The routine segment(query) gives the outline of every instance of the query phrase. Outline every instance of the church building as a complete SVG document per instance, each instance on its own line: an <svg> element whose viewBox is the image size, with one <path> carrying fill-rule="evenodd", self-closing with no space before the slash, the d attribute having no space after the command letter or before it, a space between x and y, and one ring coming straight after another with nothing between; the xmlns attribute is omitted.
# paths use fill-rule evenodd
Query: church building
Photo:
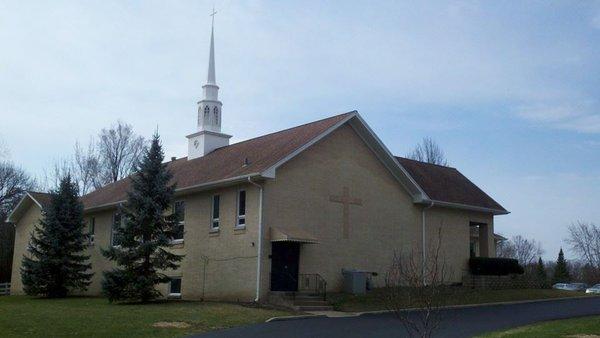
<svg viewBox="0 0 600 338"><path fill-rule="evenodd" d="M452 273L449 281L459 283L468 271L468 259L474 255L494 257L494 216L509 212L454 168L435 165L394 156L356 110L229 145L230 136L222 131L224 113L218 96L219 88L215 80L214 29L211 33L208 76L198 108L197 130L187 136L189 156L169 161L167 165L177 186L174 208L182 212L183 234L174 240L172 251L185 256L178 270L166 272L173 280L160 288L165 296L187 299L204 299L266 302L274 293L310 290L319 293L340 292L343 287L343 269L355 269L369 272L372 286L383 286L385 275L396 253L413 251L424 257L441 233L441 252ZM102 272L111 269L111 262L102 256L101 249L115 244L112 228L121 225L119 206L125 202L131 181L125 178L83 196L82 200L92 240L89 249L94 275L86 295L101 295ZM20 274L21 262L33 229L49 199L47 194L30 192L24 197L8 218L16 228L11 294L23 293Z"/></svg>

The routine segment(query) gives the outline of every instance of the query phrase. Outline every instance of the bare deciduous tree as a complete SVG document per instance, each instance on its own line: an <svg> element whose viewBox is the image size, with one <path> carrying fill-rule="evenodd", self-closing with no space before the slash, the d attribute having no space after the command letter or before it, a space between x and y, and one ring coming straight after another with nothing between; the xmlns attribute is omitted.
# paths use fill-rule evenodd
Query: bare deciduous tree
<svg viewBox="0 0 600 338"><path fill-rule="evenodd" d="M101 168L93 138L92 140L91 138L86 149L82 148L78 142L75 144L74 161L74 166L75 168L74 177L79 187L80 196L86 194L97 187L101 186L100 179Z"/></svg>
<svg viewBox="0 0 600 338"><path fill-rule="evenodd" d="M63 178L69 175L78 188L78 192L80 196L86 194L91 191L96 187L100 186L100 167L93 139L92 139L85 150L77 141L74 147L74 156L55 160L49 171L45 171L45 190L50 190L55 189Z"/></svg>
<svg viewBox="0 0 600 338"><path fill-rule="evenodd" d="M54 161L52 165L49 169L44 169L43 190L47 191L51 191L58 187L58 185L61 179L62 178L68 175L74 176L75 167L72 159L68 158L63 158Z"/></svg>
<svg viewBox="0 0 600 338"><path fill-rule="evenodd" d="M101 172L102 184L115 182L129 175L132 171L136 162L139 160L146 146L144 138L135 134L131 126L119 120L116 124L107 129L102 129L99 135L98 151L101 168Z"/></svg>
<svg viewBox="0 0 600 338"><path fill-rule="evenodd" d="M8 146L6 144L2 138L1 136L0 139L0 160L4 159L8 159L10 154Z"/></svg>
<svg viewBox="0 0 600 338"><path fill-rule="evenodd" d="M528 266L534 263L543 253L540 243L533 239L527 239L519 235L517 235L511 240L515 247L516 254L516 258L521 265Z"/></svg>
<svg viewBox="0 0 600 338"><path fill-rule="evenodd" d="M600 269L600 226L590 223L579 221L570 225L568 229L569 233L569 237L567 240L573 251L578 254L580 260L589 265L597 269Z"/></svg>
<svg viewBox="0 0 600 338"><path fill-rule="evenodd" d="M4 221L9 212L13 209L27 190L32 190L35 186L35 182L25 171L6 161L4 162L0 162L0 220Z"/></svg>
<svg viewBox="0 0 600 338"><path fill-rule="evenodd" d="M496 250L496 255L497 257L508 258L512 258L516 257L516 251L514 245L507 239L508 240L501 241L497 243Z"/></svg>
<svg viewBox="0 0 600 338"><path fill-rule="evenodd" d="M527 239L520 235L511 237L511 239L500 243L497 249L497 255L500 257L517 259L522 266L531 266L543 253L540 243L533 239Z"/></svg>
<svg viewBox="0 0 600 338"><path fill-rule="evenodd" d="M77 184L80 195L84 195L109 183L114 182L129 175L133 169L136 162L144 152L145 142L143 138L133 133L132 126L119 121L108 129L102 129L99 135L99 142L95 142L94 138L90 138L86 148L77 141L74 147L74 152L72 156L56 160L50 170L45 172L45 190L56 188L61 179L67 175L71 176L72 180Z"/></svg>
<svg viewBox="0 0 600 338"><path fill-rule="evenodd" d="M420 144L415 147L411 153L409 153L407 157L414 160L445 166L448 166L448 162L445 156L444 152L438 144L432 139L428 137L425 137Z"/></svg>
<svg viewBox="0 0 600 338"><path fill-rule="evenodd" d="M573 281L577 281L586 283L590 285L596 284L600 279L600 269L580 259L578 260L573 260L569 262L569 272L571 277Z"/></svg>
<svg viewBox="0 0 600 338"><path fill-rule="evenodd" d="M383 293L384 300L388 308L394 312L396 316L403 324L410 336L431 337L440 325L442 317L440 310L446 304L446 300L450 298L451 288L446 285L451 274L446 264L441 250L442 244L441 226L438 230L437 240L431 247L425 258L424 265L419 250L414 249L408 254L395 253L392 264L386 275L386 287ZM408 309L419 309L416 311L405 311Z"/></svg>

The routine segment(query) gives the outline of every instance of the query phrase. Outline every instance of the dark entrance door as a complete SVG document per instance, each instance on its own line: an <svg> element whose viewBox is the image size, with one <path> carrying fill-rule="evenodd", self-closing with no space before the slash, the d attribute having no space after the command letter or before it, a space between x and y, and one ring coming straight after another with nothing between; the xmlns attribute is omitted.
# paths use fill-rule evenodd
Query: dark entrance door
<svg viewBox="0 0 600 338"><path fill-rule="evenodd" d="M272 242L271 271L271 291L297 291L298 285L299 250L300 248L300 244L291 242Z"/></svg>

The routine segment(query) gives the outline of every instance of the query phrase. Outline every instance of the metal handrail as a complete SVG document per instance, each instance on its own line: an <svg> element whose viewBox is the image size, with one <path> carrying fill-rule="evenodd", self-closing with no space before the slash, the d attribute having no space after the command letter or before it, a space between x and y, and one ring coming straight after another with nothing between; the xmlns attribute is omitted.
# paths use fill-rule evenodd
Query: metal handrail
<svg viewBox="0 0 600 338"><path fill-rule="evenodd" d="M316 273L312 274L298 274L298 291L308 291L313 292L317 295L322 295L324 301L326 298L327 281L320 275Z"/></svg>
<svg viewBox="0 0 600 338"><path fill-rule="evenodd" d="M292 276L288 274L287 276L294 281L297 287L297 291L293 295L294 299L297 292L307 291L312 293L323 297L323 300L326 300L327 292L327 283L325 279L320 275L315 273L313 274L299 274L297 279ZM274 278L271 276L271 280ZM272 276L275 274L271 273Z"/></svg>

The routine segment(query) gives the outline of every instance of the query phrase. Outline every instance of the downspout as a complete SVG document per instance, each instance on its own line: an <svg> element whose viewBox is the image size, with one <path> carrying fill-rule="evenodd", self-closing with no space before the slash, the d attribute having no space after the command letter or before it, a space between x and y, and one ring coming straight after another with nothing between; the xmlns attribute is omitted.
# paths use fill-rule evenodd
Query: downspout
<svg viewBox="0 0 600 338"><path fill-rule="evenodd" d="M262 215L263 211L262 207L263 197L263 186L257 183L252 181L251 177L248 177L248 182L254 186L258 187L259 191L259 203L258 210L259 208L258 219L258 237L257 260L256 283L256 289L255 302L258 302L260 297L261 268L262 258L262 243L263 239L262 233L263 235L262 226Z"/></svg>
<svg viewBox="0 0 600 338"><path fill-rule="evenodd" d="M422 267L421 271L422 275L422 282L424 286L426 283L425 277L425 273L426 267L425 268L426 256L426 210L431 208L434 206L434 202L430 200L430 204L422 209L422 263Z"/></svg>

